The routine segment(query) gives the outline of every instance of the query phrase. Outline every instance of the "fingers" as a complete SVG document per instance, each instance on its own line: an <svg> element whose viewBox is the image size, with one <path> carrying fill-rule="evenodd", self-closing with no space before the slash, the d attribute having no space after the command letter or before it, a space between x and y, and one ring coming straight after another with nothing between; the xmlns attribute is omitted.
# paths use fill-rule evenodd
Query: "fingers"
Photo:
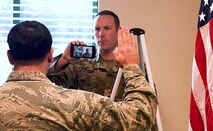
<svg viewBox="0 0 213 131"><path fill-rule="evenodd" d="M129 33L130 34L129 38L130 36L129 41L130 44L131 42L131 46L136 47L137 47L136 41L134 37L134 35Z"/></svg>
<svg viewBox="0 0 213 131"><path fill-rule="evenodd" d="M121 28L118 32L118 47L122 47L123 43L124 43L123 40L123 35L122 30Z"/></svg>
<svg viewBox="0 0 213 131"><path fill-rule="evenodd" d="M134 35L129 32L129 29L122 27L118 32L118 48L120 45L120 47L124 45L129 45L130 46L137 47L136 42L134 36Z"/></svg>
<svg viewBox="0 0 213 131"><path fill-rule="evenodd" d="M123 27L121 27L121 28L118 32L118 47L120 47L128 43L127 35L128 37L127 29Z"/></svg>
<svg viewBox="0 0 213 131"><path fill-rule="evenodd" d="M118 55L118 49L117 46L113 52L113 54L115 58L116 59Z"/></svg>
<svg viewBox="0 0 213 131"><path fill-rule="evenodd" d="M66 48L62 56L65 60L70 61L75 60L75 58L71 58L70 54L71 46L76 45L86 45L85 42L77 40L75 41L71 41ZM81 60L83 60L82 58Z"/></svg>
<svg viewBox="0 0 213 131"><path fill-rule="evenodd" d="M75 41L70 42L70 45L86 45L85 42L77 40Z"/></svg>
<svg viewBox="0 0 213 131"><path fill-rule="evenodd" d="M139 59L137 58L139 58L137 45L136 42L134 35L129 32L129 29L125 28L122 27L118 32L118 48L114 51L114 55L117 62L124 67L125 66L129 64L138 64Z"/></svg>

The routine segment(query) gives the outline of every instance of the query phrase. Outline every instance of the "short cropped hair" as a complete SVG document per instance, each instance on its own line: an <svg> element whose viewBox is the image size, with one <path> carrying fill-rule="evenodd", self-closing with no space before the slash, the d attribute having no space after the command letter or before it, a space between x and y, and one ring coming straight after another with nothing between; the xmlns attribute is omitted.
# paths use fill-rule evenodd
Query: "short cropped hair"
<svg viewBox="0 0 213 131"><path fill-rule="evenodd" d="M24 21L14 26L10 31L7 38L7 42L9 46L10 52L14 60L22 60L20 61L26 60L24 61L31 60L40 60L44 58L47 55L51 48L52 44L52 37L50 33L50 32L46 26L36 21Z"/></svg>
<svg viewBox="0 0 213 131"><path fill-rule="evenodd" d="M118 16L113 12L109 10L103 10L99 12L96 14L96 17L100 15L109 15L113 17L114 19L115 24L116 28L119 28L120 26L120 21Z"/></svg>

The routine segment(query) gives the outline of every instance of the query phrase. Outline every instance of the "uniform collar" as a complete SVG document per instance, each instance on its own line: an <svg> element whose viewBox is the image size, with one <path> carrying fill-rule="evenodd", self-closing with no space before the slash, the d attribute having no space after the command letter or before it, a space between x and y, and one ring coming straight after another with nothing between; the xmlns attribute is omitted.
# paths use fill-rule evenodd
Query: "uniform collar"
<svg viewBox="0 0 213 131"><path fill-rule="evenodd" d="M13 73L12 71L8 77L7 82L10 81L46 81L50 82L50 81L43 73L36 71L13 71Z"/></svg>

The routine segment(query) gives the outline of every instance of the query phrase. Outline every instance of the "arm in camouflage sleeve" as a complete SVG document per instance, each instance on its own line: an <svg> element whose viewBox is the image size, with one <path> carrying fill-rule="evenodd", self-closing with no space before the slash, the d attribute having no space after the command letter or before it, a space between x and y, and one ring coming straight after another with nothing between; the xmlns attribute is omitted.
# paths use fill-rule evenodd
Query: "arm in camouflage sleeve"
<svg viewBox="0 0 213 131"><path fill-rule="evenodd" d="M63 67L62 66L59 72L55 67L58 62L58 61L62 56L62 54L54 58L50 65L49 64L49 68L48 71L47 76L51 81L60 86L62 86L66 88L72 88L72 89L76 87L74 84L75 75L74 75L75 73L73 67L73 65L69 63L64 64Z"/></svg>
<svg viewBox="0 0 213 131"><path fill-rule="evenodd" d="M49 64L48 75L51 74L60 72L62 70L67 67L68 64L69 66L69 63L76 60L76 59L70 57L70 51L72 43L76 44L80 45L79 44L83 45L85 43L77 41L73 41L71 42L70 42L63 53L64 54L61 54L54 58L50 65Z"/></svg>
<svg viewBox="0 0 213 131"><path fill-rule="evenodd" d="M133 36L129 33L128 29L121 28L118 33L118 48L114 52L115 59L123 68L124 75L126 86L125 88L124 99L122 102L113 102L108 98L103 99L105 100L96 101L97 105L94 107L98 107L96 115L97 120L100 120L99 123L102 123L102 128L99 129L114 130L131 131L135 131L150 130L153 125L155 124L155 120L157 107L158 101L157 103L157 98L153 89L150 85L146 80L139 66L139 59L138 50L135 42Z"/></svg>
<svg viewBox="0 0 213 131"><path fill-rule="evenodd" d="M124 75L126 83L126 87L124 97L125 104L121 104L121 108L127 108L132 109L129 111L125 110L126 113L122 113L125 114L129 114L130 120L130 118L135 119L134 121L132 120L129 124L134 125L135 123L135 127L144 129L148 129L152 127L155 123L155 120L157 108L157 104L158 104L156 95L154 90L150 85L145 78L143 73L139 67L138 65L130 65L124 68Z"/></svg>
<svg viewBox="0 0 213 131"><path fill-rule="evenodd" d="M139 57L138 50L135 39L134 39L133 35L129 33L129 30L125 28L121 28L118 32L118 47L114 52L115 59L124 69L124 75L126 83L126 87L124 97L124 102L120 104L121 105L117 107L122 111L121 116L125 126L125 129L132 130L143 130L150 129L155 123L155 116L157 108L157 99L153 89L148 83L139 67Z"/></svg>
<svg viewBox="0 0 213 131"><path fill-rule="evenodd" d="M47 77L53 82L60 86L62 86L66 88L70 88L72 89L77 88L76 84L76 80L75 79L76 73L74 69L73 62L80 60L84 60L83 59L79 59L73 58L70 57L70 50L72 45L85 45L85 43L77 40L78 41L72 41L66 48L63 54L60 55L54 58L52 63L49 65L48 74L47 72ZM70 63L71 62L73 63Z"/></svg>
<svg viewBox="0 0 213 131"><path fill-rule="evenodd" d="M47 75L59 72L55 69L56 62L57 64L58 62L58 61L62 55L62 54L59 55L53 58L53 60L49 65L48 70L48 74ZM69 64L64 64L67 65Z"/></svg>
<svg viewBox="0 0 213 131"><path fill-rule="evenodd" d="M144 76L141 70L138 65L134 64L133 65L129 65L124 68L124 75L126 82L126 87L124 97L124 101L118 103L114 102L113 102L109 99L108 98L103 101L96 102L100 104L95 106L99 108L96 117L100 120L102 120L98 122L102 123L102 127L99 128L102 129L110 129L115 130L132 131L136 131L149 130L155 123L155 119L157 107L158 101L157 103L157 98L153 89L148 83L144 77Z"/></svg>
<svg viewBox="0 0 213 131"><path fill-rule="evenodd" d="M119 102L113 102L110 98L95 94L90 92L86 92L82 93L81 91L72 92L70 99L64 100L68 103L71 103L71 107L66 109L73 110L75 111L64 115L69 118L69 122L76 127L74 128L80 130L85 130L85 129L89 130L118 131L146 131L150 130L155 123L156 114L157 108L157 98L153 89L150 85L146 80L140 68L137 64L130 64L123 68L125 80L126 84L124 97L123 101Z"/></svg>

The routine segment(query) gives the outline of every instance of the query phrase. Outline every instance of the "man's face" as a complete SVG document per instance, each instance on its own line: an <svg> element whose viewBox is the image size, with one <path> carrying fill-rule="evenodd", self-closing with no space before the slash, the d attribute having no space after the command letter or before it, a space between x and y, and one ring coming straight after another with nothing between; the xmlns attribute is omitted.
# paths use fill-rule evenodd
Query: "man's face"
<svg viewBox="0 0 213 131"><path fill-rule="evenodd" d="M110 52L114 50L117 45L117 37L118 29L116 29L115 22L114 23L114 18L112 16L108 15L100 15L96 17L95 22L95 37L98 44L100 48L100 50L105 51L110 51Z"/></svg>

